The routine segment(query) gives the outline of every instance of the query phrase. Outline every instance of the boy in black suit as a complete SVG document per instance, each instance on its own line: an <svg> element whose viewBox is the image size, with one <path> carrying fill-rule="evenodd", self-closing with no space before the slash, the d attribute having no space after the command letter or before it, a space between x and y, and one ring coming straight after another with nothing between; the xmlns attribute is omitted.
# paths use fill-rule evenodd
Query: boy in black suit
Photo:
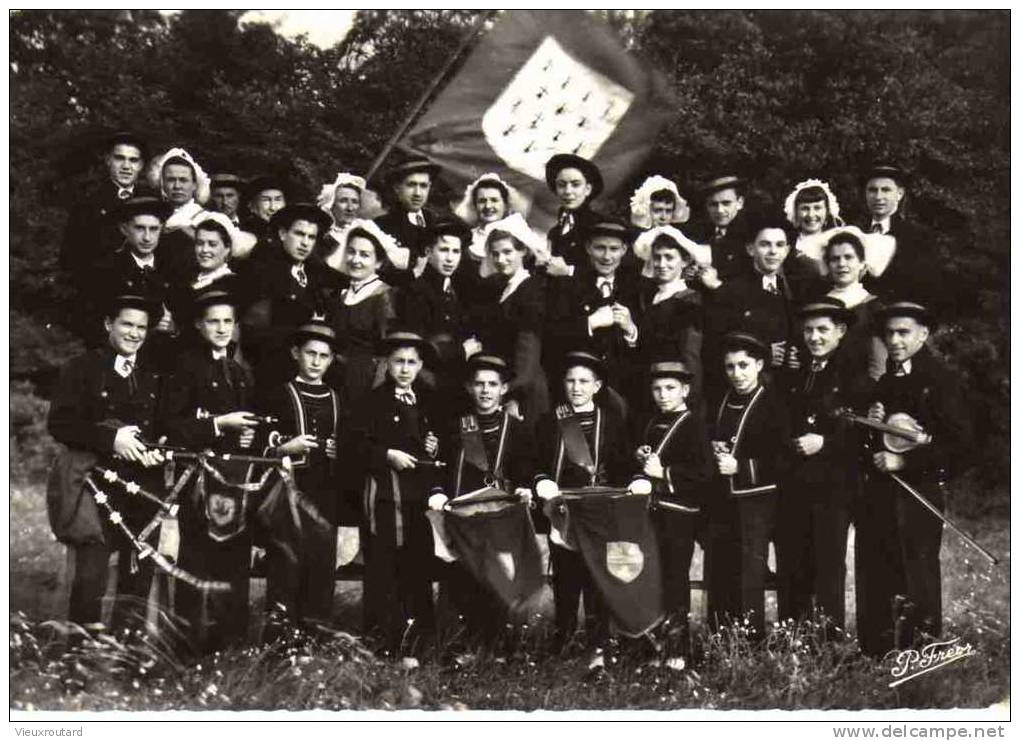
<svg viewBox="0 0 1020 741"><path fill-rule="evenodd" d="M709 543L706 552L706 572L709 583L709 616L714 619L740 618L750 612L750 625L757 638L764 638L764 593L769 543L773 538L779 492L779 475L784 468L791 436L787 409L771 388L764 385L761 376L770 350L760 339L746 333L736 332L724 336L721 346L724 370L729 387L718 407L710 433L715 460L715 481L709 504Z"/></svg>
<svg viewBox="0 0 1020 741"><path fill-rule="evenodd" d="M391 331L381 345L386 354L387 374L385 382L366 396L353 419L352 458L365 468L363 507L365 522L361 540L365 557L363 604L365 632L381 638L385 650L393 654L420 652L427 648L435 630L432 589L434 545L425 513L427 498L436 481L435 461L439 453L439 439L433 432L433 408L428 393L417 381L424 364L428 346L424 338L412 332Z"/></svg>
<svg viewBox="0 0 1020 741"><path fill-rule="evenodd" d="M638 472L652 480L655 505L653 518L661 554L663 595L667 616L663 631L667 643L667 665L682 669L682 661L690 652L689 626L690 596L689 574L695 537L695 527L713 471L713 461L703 420L687 406L693 375L682 360L671 359L651 363L649 371L651 394L655 410L647 421L639 438L637 452Z"/></svg>

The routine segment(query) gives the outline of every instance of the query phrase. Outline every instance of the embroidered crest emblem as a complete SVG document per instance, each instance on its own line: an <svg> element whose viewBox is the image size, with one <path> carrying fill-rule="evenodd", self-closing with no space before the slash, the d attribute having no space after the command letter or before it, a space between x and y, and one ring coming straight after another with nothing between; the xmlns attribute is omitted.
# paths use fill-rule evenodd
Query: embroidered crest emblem
<svg viewBox="0 0 1020 741"><path fill-rule="evenodd" d="M608 572L615 578L625 583L630 583L640 575L644 565L644 555L638 543L619 541L619 542L606 542L606 564Z"/></svg>
<svg viewBox="0 0 1020 741"><path fill-rule="evenodd" d="M516 566L512 552L505 551L501 551L496 553L496 560L504 574L509 581L513 581L516 573Z"/></svg>

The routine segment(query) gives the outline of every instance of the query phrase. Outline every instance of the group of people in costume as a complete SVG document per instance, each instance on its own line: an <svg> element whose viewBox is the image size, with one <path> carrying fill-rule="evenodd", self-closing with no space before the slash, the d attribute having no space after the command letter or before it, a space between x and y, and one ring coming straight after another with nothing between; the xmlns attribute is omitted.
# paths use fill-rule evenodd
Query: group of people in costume
<svg viewBox="0 0 1020 741"><path fill-rule="evenodd" d="M538 539L548 535L556 646L586 645L598 670L615 627L584 559L557 535L553 510L563 489L650 492L666 613L652 635L671 661L690 656L690 572L695 543L704 550L703 579L711 625L747 619L751 636L765 637L765 589L777 589L780 618L816 618L834 641L844 636L847 529L855 526L857 635L862 650L875 656L940 634L942 524L902 491L891 475L907 480L941 510L945 478L963 465L973 435L958 381L931 349L939 272L928 263L925 231L901 215L908 177L895 166L877 163L859 178L864 220L848 225L832 188L817 178L797 183L778 212L745 203L747 182L725 172L687 191L662 174L651 175L633 192L625 219L595 210L604 183L596 164L571 153L549 159L545 182L560 204L555 225L543 234L528 224L530 196L497 172L481 174L447 210L430 199L441 169L422 157L398 161L376 184L344 171L306 202L285 179L207 172L180 147L152 158L140 137L121 132L104 152L109 181L72 209L61 253L63 273L77 294L74 323L90 350L66 366L53 394L48 430L78 458L55 467L73 496L99 497L101 528L78 524L83 508L66 507L54 528L73 556L70 620L100 631L109 556L119 552L117 595L146 599L153 584L151 501L82 485L82 471L107 470L112 480L166 494L168 450L213 451L221 463L201 469L179 500L177 566L199 582L230 585L218 591L176 582L171 605L200 651L247 640L252 548L264 548L269 638L283 625L332 621L338 524L357 524L364 563L363 630L393 655L428 649L437 631L433 583L439 580L472 637L490 642L502 634L507 613L463 567L438 568L428 512L490 485L527 504ZM255 506L246 495L265 483L245 457L288 460L281 507ZM892 449L851 419L883 423L908 418L924 433L921 445ZM131 620L130 612L114 610L114 625Z"/></svg>

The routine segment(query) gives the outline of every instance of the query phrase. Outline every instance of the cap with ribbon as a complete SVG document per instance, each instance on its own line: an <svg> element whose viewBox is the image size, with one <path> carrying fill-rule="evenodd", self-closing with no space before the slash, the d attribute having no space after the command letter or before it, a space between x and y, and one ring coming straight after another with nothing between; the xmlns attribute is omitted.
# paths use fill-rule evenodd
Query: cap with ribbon
<svg viewBox="0 0 1020 741"><path fill-rule="evenodd" d="M148 296L124 292L110 297L105 303L105 312L104 316L113 318L124 309L134 309L146 312L149 326L153 326L159 322L163 315L163 310L160 302Z"/></svg>
<svg viewBox="0 0 1020 741"><path fill-rule="evenodd" d="M323 320L314 318L313 319L297 327L291 335L290 341L292 346L300 346L311 340L316 340L324 342L329 345L332 350L337 351L337 336L333 328Z"/></svg>
<svg viewBox="0 0 1020 741"><path fill-rule="evenodd" d="M630 246L638 235L638 230L632 226L620 220L609 218L603 218L587 226L583 227L580 231L585 240L589 240L599 236L606 236L615 237L620 239Z"/></svg>
<svg viewBox="0 0 1020 741"><path fill-rule="evenodd" d="M332 218L318 207L310 203L293 203L285 206L275 213L270 220L270 229L289 229L297 220L303 220L318 225L320 238L332 226Z"/></svg>
<svg viewBox="0 0 1020 741"><path fill-rule="evenodd" d="M564 357L563 365L564 373L575 367L586 367L593 371L599 379L605 378L605 365L602 359L591 353L584 351L572 351L567 353Z"/></svg>
<svg viewBox="0 0 1020 741"><path fill-rule="evenodd" d="M441 167L425 157L417 156L409 156L399 161L387 169L383 175L383 183L388 186L409 175L417 173L425 173L436 179L441 171Z"/></svg>
<svg viewBox="0 0 1020 741"><path fill-rule="evenodd" d="M893 180L901 187L906 187L908 183L908 176L907 172L895 164L884 160L875 160L862 172L861 183L865 184L872 179L877 178L889 178Z"/></svg>
<svg viewBox="0 0 1020 741"><path fill-rule="evenodd" d="M491 354L481 353L477 353L467 360L467 370L469 379L476 371L483 370L490 370L498 372L504 381L508 381L512 375L509 365L506 360L499 356Z"/></svg>
<svg viewBox="0 0 1020 741"><path fill-rule="evenodd" d="M225 187L231 187L241 192L244 187L244 180L237 174L226 172L217 172L212 175L210 181L210 190Z"/></svg>
<svg viewBox="0 0 1020 741"><path fill-rule="evenodd" d="M854 312L847 308L844 302L834 297L824 296L804 304L797 310L797 316L801 321L815 317L828 317L836 323L841 323L849 326L855 322L856 316Z"/></svg>
<svg viewBox="0 0 1020 741"><path fill-rule="evenodd" d="M661 378L673 378L685 382L690 382L695 375L681 359L662 359L650 364L649 375L650 379Z"/></svg>
<svg viewBox="0 0 1020 741"><path fill-rule="evenodd" d="M201 312L212 306L222 305L237 306L237 299L234 294L221 288L212 287L201 291L194 296L193 304L196 311Z"/></svg>
<svg viewBox="0 0 1020 741"><path fill-rule="evenodd" d="M204 204L210 196L210 178L193 157L185 149L175 146L153 161L148 174L148 178L152 187L160 191L166 197L166 193L162 188L162 179L164 167L168 164L173 164L174 160L187 165L191 168L194 174L197 186L195 196L195 201L200 204Z"/></svg>
<svg viewBox="0 0 1020 741"><path fill-rule="evenodd" d="M630 201L630 218L633 225L642 229L650 229L653 225L651 210L651 198L653 194L663 191L668 191L674 199L674 207L670 219L670 223L685 223L689 217L689 207L687 201L682 197L676 184L672 181L660 175L652 175L645 180L632 195Z"/></svg>
<svg viewBox="0 0 1020 741"><path fill-rule="evenodd" d="M753 334L747 332L735 331L724 335L721 342L721 346L723 353L732 352L743 350L750 356L757 359L765 360L770 354L770 350L766 344Z"/></svg>
<svg viewBox="0 0 1020 741"><path fill-rule="evenodd" d="M706 198L714 193L731 188L738 189L746 186L746 179L733 173L725 173L712 178L702 183L698 190L699 198Z"/></svg>
<svg viewBox="0 0 1020 741"><path fill-rule="evenodd" d="M398 349L410 347L417 348L424 362L428 363L434 357L435 351L431 343L419 334L410 330L396 329L388 332L379 343L380 352L387 355Z"/></svg>
<svg viewBox="0 0 1020 741"><path fill-rule="evenodd" d="M117 222L125 222L138 215L153 215L163 223L173 211L173 206L159 198L151 196L134 196L119 203L114 213Z"/></svg>
<svg viewBox="0 0 1020 741"><path fill-rule="evenodd" d="M883 333L887 320L895 318L912 318L931 330L935 330L936 322L933 313L923 304L912 301L896 301L881 308L875 315L875 331L879 334Z"/></svg>
<svg viewBox="0 0 1020 741"><path fill-rule="evenodd" d="M244 197L246 201L251 201L258 197L261 193L271 190L279 190L284 196L285 201L290 190L290 184L283 178L277 175L259 175L248 181L244 189Z"/></svg>

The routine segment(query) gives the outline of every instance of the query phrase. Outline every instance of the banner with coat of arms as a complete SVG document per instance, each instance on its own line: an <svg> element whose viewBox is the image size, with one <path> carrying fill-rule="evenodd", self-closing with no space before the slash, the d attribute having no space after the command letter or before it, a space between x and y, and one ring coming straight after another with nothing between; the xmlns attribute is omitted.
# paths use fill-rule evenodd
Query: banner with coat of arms
<svg viewBox="0 0 1020 741"><path fill-rule="evenodd" d="M561 536L563 545L581 554L592 578L611 614L617 629L624 634L632 637L642 635L656 626L664 616L659 548L648 508L648 497L622 494L618 495L578 495L555 500L551 512L552 525Z"/></svg>

